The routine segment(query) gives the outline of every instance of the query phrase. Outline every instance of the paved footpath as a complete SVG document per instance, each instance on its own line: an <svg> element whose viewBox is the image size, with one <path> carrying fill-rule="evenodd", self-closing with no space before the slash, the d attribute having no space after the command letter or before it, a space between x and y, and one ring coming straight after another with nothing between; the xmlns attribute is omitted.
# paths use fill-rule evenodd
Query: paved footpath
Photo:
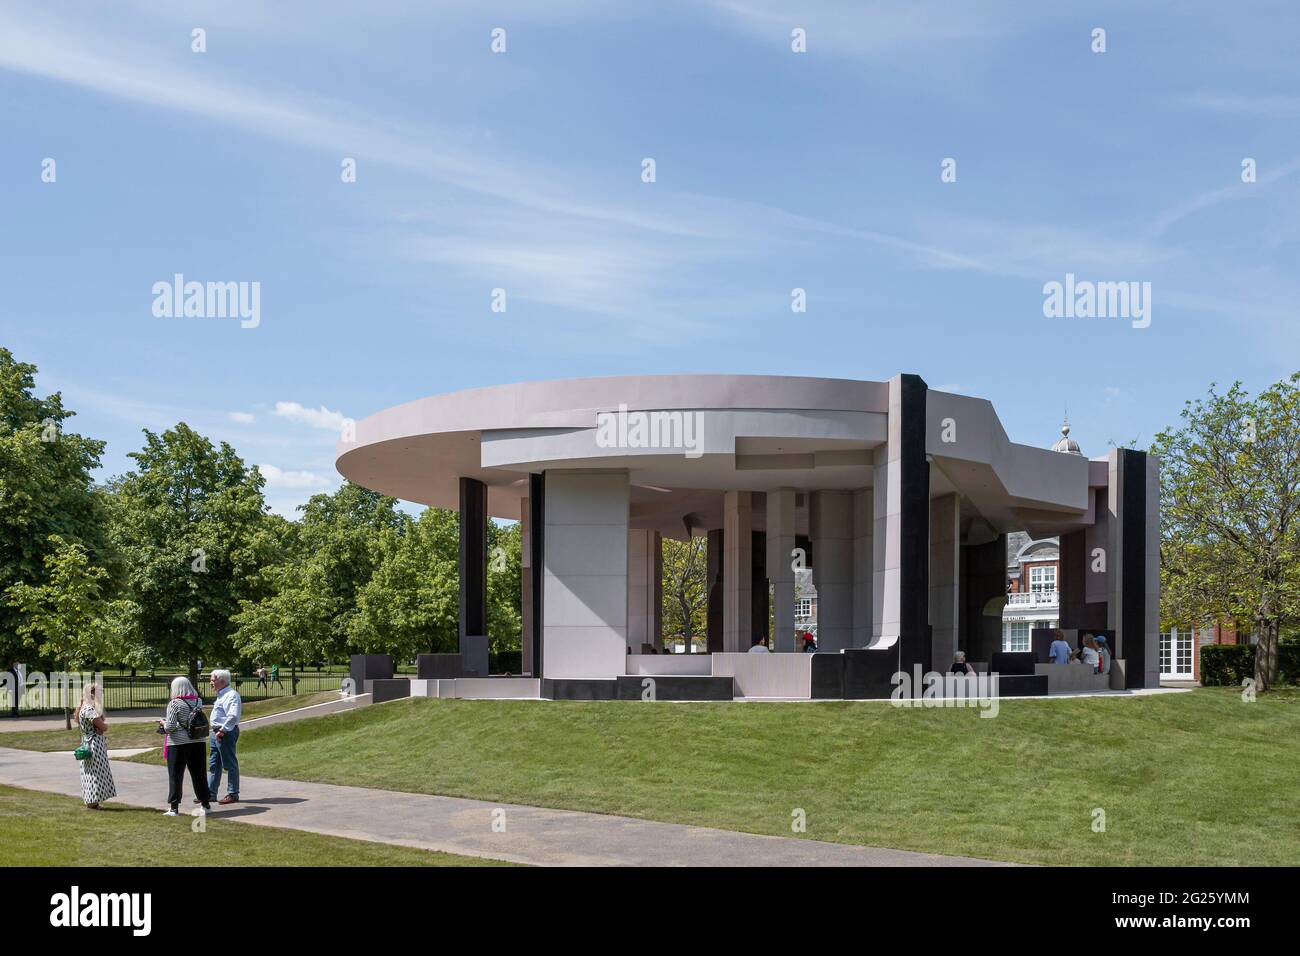
<svg viewBox="0 0 1300 956"><path fill-rule="evenodd" d="M214 809L214 816L256 824L537 865L736 866L971 866L1008 865L985 860L767 836L606 815L418 794L244 776L240 782L245 800L234 806ZM0 747L0 784L73 795L80 793L75 763L66 752L44 753ZM167 785L161 767L118 761L112 765L120 802L161 809ZM506 832L494 832L493 822L504 818Z"/></svg>

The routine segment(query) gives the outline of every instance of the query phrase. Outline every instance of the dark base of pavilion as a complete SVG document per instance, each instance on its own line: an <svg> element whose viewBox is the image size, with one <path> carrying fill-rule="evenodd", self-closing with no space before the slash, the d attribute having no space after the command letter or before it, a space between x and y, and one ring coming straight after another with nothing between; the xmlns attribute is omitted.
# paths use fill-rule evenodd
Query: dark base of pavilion
<svg viewBox="0 0 1300 956"><path fill-rule="evenodd" d="M659 674L642 672L605 678L535 678L524 676L481 677L458 663L458 655L424 656L416 678L394 676L391 659L386 655L355 656L352 665L355 693L370 693L374 704L413 696L474 699L536 699L570 701L723 701L742 699L821 700L867 700L920 698L928 695L990 698L1043 697L1059 693L1100 692L1125 689L1125 661L1114 661L1111 674L1094 674L1080 664L1052 665L1036 661L1034 652L996 653L989 665L976 664L978 676L969 678L927 672L923 664L915 661L910 670L902 666L896 649L861 649L788 656L786 661L738 655L749 668L728 673ZM803 682L794 684L755 683L755 676L768 664L779 666L785 663L803 668ZM697 655L699 667L727 670L726 655ZM944 689L943 681L958 684ZM646 667L643 657L636 667Z"/></svg>

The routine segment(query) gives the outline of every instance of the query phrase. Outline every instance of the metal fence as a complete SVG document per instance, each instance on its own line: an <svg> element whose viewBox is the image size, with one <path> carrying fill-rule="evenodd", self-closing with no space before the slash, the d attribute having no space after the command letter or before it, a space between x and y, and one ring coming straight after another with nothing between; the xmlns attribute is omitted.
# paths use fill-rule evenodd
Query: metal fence
<svg viewBox="0 0 1300 956"><path fill-rule="evenodd" d="M0 716L19 716L62 713L64 707L75 707L79 701L83 682L94 679L94 675L65 675L74 679L47 679L42 675L33 675L21 693L16 694L13 682L0 682ZM295 695L305 695L328 691L339 691L346 673L313 670L294 674L283 670L277 680L235 675L233 682L243 701L260 701ZM155 709L161 712L170 699L170 684L174 676L123 676L104 674L101 678L108 711ZM202 674L197 689L203 698L210 700L212 696L207 674Z"/></svg>

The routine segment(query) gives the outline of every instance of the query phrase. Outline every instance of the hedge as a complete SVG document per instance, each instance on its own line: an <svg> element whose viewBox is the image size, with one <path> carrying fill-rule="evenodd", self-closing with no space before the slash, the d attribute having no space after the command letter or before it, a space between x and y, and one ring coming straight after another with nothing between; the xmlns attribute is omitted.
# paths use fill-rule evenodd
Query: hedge
<svg viewBox="0 0 1300 956"><path fill-rule="evenodd" d="M1240 686L1243 680L1254 676L1256 646L1251 644L1229 645L1206 644L1200 648L1200 681L1203 686ZM1279 684L1300 684L1300 644L1288 643L1279 644Z"/></svg>

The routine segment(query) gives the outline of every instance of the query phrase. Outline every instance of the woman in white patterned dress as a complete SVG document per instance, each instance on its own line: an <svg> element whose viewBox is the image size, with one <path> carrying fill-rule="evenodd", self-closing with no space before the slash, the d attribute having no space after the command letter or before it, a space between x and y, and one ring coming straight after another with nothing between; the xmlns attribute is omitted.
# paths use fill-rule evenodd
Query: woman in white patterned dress
<svg viewBox="0 0 1300 956"><path fill-rule="evenodd" d="M101 809L100 802L117 796L111 769L106 740L107 721L105 717L101 689L95 683L87 683L84 687L80 704L77 710L77 718L82 734L82 744L89 752L89 758L79 762L82 797L88 809Z"/></svg>

